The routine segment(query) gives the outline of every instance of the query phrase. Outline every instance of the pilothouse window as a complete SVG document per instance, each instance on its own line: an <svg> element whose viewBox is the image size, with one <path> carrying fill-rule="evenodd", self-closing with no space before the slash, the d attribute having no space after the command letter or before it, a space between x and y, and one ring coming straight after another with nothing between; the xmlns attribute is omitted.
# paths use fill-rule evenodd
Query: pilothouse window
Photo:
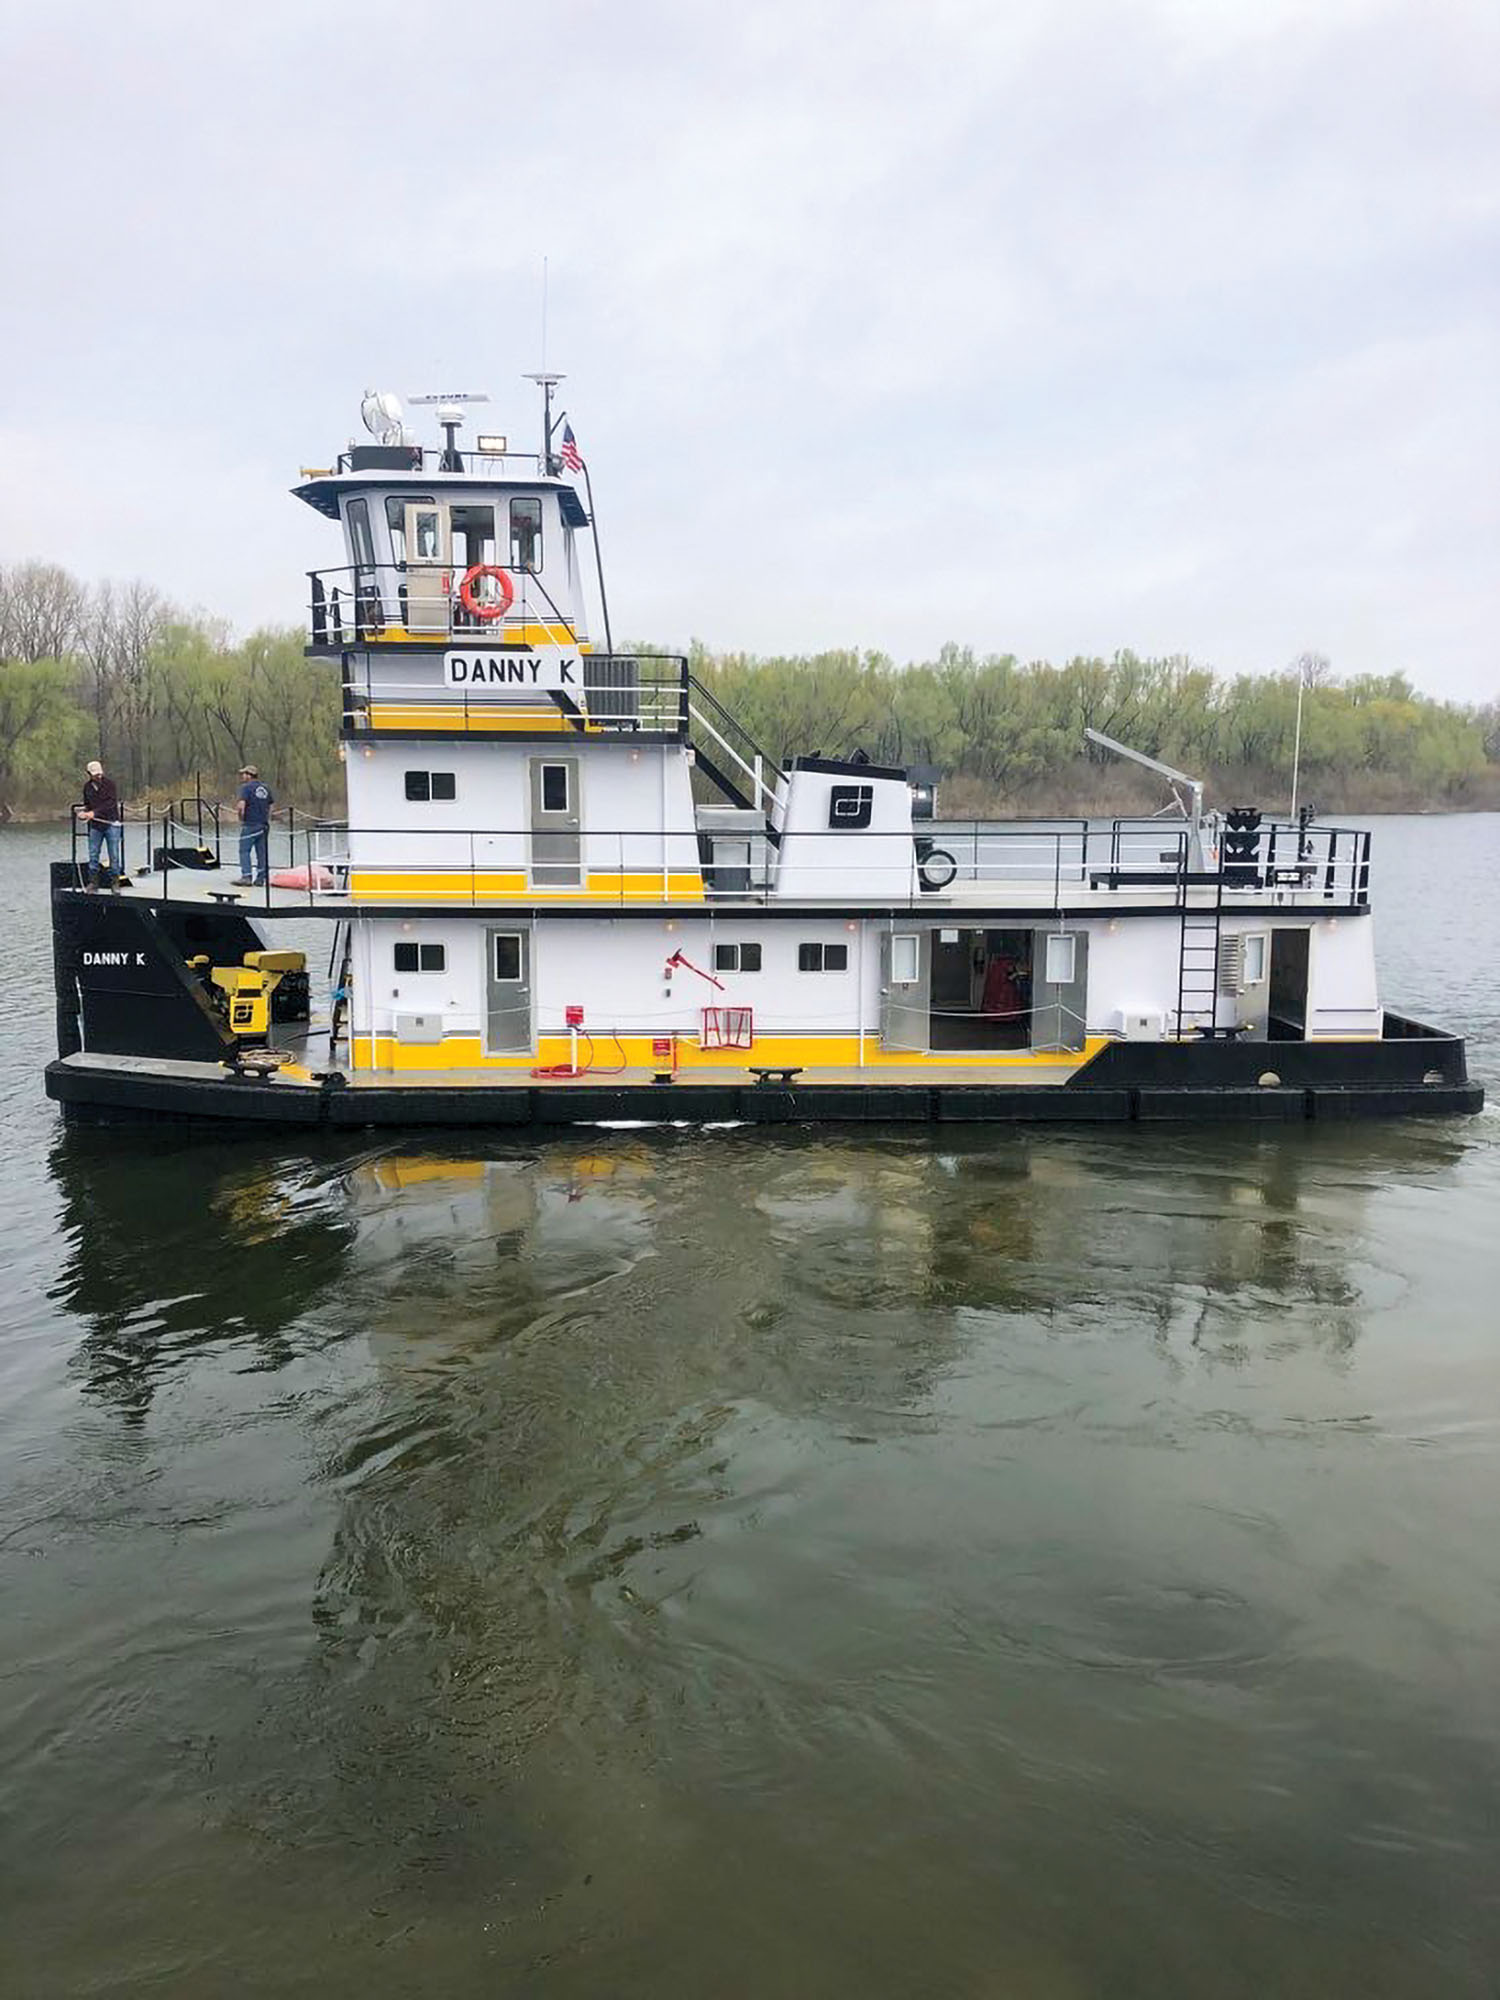
<svg viewBox="0 0 1500 2000"><path fill-rule="evenodd" d="M386 518L391 539L393 560L398 565L405 565L407 558L406 533L406 514L408 505L414 504L435 509L436 504L432 496L419 496L414 503L402 494L387 497L385 504Z"/></svg>
<svg viewBox="0 0 1500 2000"><path fill-rule="evenodd" d="M495 529L495 511L492 505L455 505L451 510L451 523L456 567L467 568L477 565L488 565L494 563Z"/></svg>
<svg viewBox="0 0 1500 2000"><path fill-rule="evenodd" d="M373 567L375 560L367 500L358 498L347 503L346 516L355 565L365 568Z"/></svg>
<svg viewBox="0 0 1500 2000"><path fill-rule="evenodd" d="M542 541L541 500L534 497L515 497L510 502L511 567L523 571L535 572L541 568Z"/></svg>

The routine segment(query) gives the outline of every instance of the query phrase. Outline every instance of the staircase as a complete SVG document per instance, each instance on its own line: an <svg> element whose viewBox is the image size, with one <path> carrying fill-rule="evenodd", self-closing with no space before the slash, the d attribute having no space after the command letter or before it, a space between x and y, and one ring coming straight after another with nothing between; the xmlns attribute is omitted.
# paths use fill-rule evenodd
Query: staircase
<svg viewBox="0 0 1500 2000"><path fill-rule="evenodd" d="M776 783L781 774L780 766L760 748L732 715L702 683L690 675L687 692L689 729L697 767L730 804L769 816L775 797Z"/></svg>

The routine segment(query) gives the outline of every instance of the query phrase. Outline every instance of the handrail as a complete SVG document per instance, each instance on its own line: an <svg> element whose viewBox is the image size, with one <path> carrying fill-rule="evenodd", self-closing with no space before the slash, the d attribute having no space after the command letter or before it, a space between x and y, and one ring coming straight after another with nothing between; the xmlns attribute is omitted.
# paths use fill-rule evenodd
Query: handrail
<svg viewBox="0 0 1500 2000"><path fill-rule="evenodd" d="M732 729L747 743L752 754L763 765L779 772L782 766L768 754L740 721L689 668L685 671L689 697L696 693L718 716L721 721Z"/></svg>
<svg viewBox="0 0 1500 2000"><path fill-rule="evenodd" d="M867 832L858 836L858 857L876 886L854 888L856 901L905 906L951 923L962 914L973 888L1006 887L1021 907L1109 910L1111 896L1130 897L1167 910L1198 910L1210 895L1226 913L1240 916L1279 909L1360 908L1368 906L1371 836L1363 828L1299 828L1295 864L1237 880L1221 856L1208 871L1191 870L1183 829L1174 829L1166 849L1161 825L1077 822L924 822L920 834ZM371 902L432 899L477 905L507 898L527 901L586 896L593 902L702 899L707 907L757 906L777 899L782 888L768 848L732 865L700 849L700 826L583 827L571 852L550 853L534 844L541 829L525 824L488 828L436 825L350 828L345 821L300 819L288 811L284 830L287 863L308 870L298 889L239 898L245 908L285 909L289 893L308 904ZM789 835L798 877L797 900L848 904L855 844L840 843L836 858L817 848L821 835ZM161 899L203 901L204 875L164 865L159 871ZM152 868L154 813L125 824L127 852L147 841L141 876ZM931 887L927 871L935 850L953 859L953 879ZM70 823L70 854L77 877L82 821ZM1265 853L1282 852L1266 828Z"/></svg>
<svg viewBox="0 0 1500 2000"><path fill-rule="evenodd" d="M335 477L357 470L396 477L453 472L470 473L482 467L504 466L513 461L534 466L535 472L521 477L528 484L557 477L555 453L549 465L541 452L510 449L502 453L413 443L398 448L410 454L410 464L398 467L356 467L352 462L354 453L371 451L371 445L359 445L338 453L335 464ZM502 471L493 474L493 484L514 484L511 476ZM561 480L564 487L572 482Z"/></svg>
<svg viewBox="0 0 1500 2000"><path fill-rule="evenodd" d="M311 643L332 648L375 641L393 623L409 633L409 563L379 561L372 563L352 563L306 571L309 583L308 626ZM526 600L533 592L541 597L545 610L568 634L567 643L582 648L586 643L573 617L563 611L535 568L506 568L520 583L515 601L501 619L484 620L467 611L460 601L459 586L464 572L459 562L442 566L449 578L446 625L418 631L418 637L435 639L460 634L467 638L498 638L504 631L541 620L544 611ZM350 607L347 627L344 614L345 596ZM395 579L393 600L390 580Z"/></svg>
<svg viewBox="0 0 1500 2000"><path fill-rule="evenodd" d="M395 679L379 678L368 654L359 670L344 675L342 721L346 732L359 734L414 727L461 734L487 733L506 725L521 730L534 726L551 733L570 724L579 735L656 734L680 739L688 728L684 661L679 655L581 653L582 679L575 708L560 707L543 688L531 695L511 688L453 686L432 677ZM630 678L611 679L612 671L629 668ZM377 710L397 712L381 719Z"/></svg>

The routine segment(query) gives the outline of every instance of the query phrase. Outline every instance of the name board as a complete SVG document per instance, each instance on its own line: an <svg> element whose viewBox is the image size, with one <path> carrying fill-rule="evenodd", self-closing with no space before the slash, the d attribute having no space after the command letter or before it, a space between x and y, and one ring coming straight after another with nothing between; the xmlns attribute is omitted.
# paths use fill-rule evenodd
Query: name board
<svg viewBox="0 0 1500 2000"><path fill-rule="evenodd" d="M475 688L499 693L568 692L579 698L583 690L583 669L578 655L559 651L542 654L529 652L470 649L446 651L444 658L445 680L450 687Z"/></svg>

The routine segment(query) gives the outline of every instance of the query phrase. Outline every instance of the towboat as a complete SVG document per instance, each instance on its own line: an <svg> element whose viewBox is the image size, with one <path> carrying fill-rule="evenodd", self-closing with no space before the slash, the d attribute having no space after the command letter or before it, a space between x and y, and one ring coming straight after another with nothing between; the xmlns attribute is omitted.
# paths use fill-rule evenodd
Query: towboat
<svg viewBox="0 0 1500 2000"><path fill-rule="evenodd" d="M91 894L77 852L52 864L57 1050L45 1087L69 1117L375 1127L543 1125L600 1122L1297 1120L1478 1110L1461 1038L1384 1006L1376 973L1370 832L1242 807L1208 813L1200 784L1154 764L1178 789L1178 819L952 821L939 816L938 776L846 755L767 753L680 658L613 646L588 472L543 374L538 450L491 432L460 445L469 398L433 398L441 441L419 442L392 396L366 395L367 441L304 473L294 495L341 532L343 563L308 578L308 670L339 675L346 818L273 830L277 864L264 884L244 887L202 799L142 828L128 896Z"/></svg>

